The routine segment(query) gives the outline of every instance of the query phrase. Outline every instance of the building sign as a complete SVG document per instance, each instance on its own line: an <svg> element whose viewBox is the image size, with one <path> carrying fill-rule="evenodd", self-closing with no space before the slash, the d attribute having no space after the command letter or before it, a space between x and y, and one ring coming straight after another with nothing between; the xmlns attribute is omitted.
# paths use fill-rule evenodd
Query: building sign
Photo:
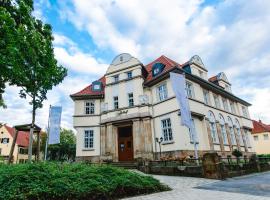
<svg viewBox="0 0 270 200"><path fill-rule="evenodd" d="M60 107L54 106L50 108L49 126L49 137L48 144L56 144L60 143L60 127L61 117L62 107Z"/></svg>

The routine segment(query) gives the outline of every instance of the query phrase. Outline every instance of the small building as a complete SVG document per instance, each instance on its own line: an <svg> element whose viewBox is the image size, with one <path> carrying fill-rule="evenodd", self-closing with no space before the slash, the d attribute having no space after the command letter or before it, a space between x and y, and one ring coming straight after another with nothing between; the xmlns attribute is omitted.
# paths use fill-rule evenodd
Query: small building
<svg viewBox="0 0 270 200"><path fill-rule="evenodd" d="M251 131L253 127L249 114L248 108L251 104L232 93L231 84L223 72L209 79L207 70L200 57L196 55L186 62L181 64L165 56L161 56L148 64L144 65L141 61L126 52L115 57L107 69L106 74L80 91L70 96L74 102L74 108L73 125L77 132L76 160L89 160L96 162L111 160L115 162L142 159L154 160L158 158L160 150L156 138L162 138L161 149L162 157L177 157L194 156L194 141L188 128L180 124L181 118L181 113L171 85L170 72L185 74L186 80L186 89L193 120L199 141L198 148L200 156L209 151L215 151L222 156L230 155L234 149L239 149L245 156L254 152L251 141Z"/></svg>
<svg viewBox="0 0 270 200"><path fill-rule="evenodd" d="M18 134L17 140L15 146L13 156L13 163L23 163L27 161L28 157L29 134L29 133L30 132L19 131ZM1 124L3 125L0 125L0 157L4 158L4 161L7 162L11 148L15 132L14 128L11 127L5 124Z"/></svg>
<svg viewBox="0 0 270 200"><path fill-rule="evenodd" d="M270 154L270 125L264 124L261 120L257 121L256 120L252 120L253 124L252 135L254 146L255 152L258 154Z"/></svg>

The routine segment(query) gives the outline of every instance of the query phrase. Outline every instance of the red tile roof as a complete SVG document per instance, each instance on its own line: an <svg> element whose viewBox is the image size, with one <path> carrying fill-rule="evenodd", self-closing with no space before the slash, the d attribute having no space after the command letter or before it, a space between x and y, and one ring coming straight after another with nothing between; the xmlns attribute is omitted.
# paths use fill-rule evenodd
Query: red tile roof
<svg viewBox="0 0 270 200"><path fill-rule="evenodd" d="M28 147L29 143L29 132L19 131L18 134L16 144L20 146L27 147ZM4 125L7 130L12 137L14 138L14 128L10 127L6 125Z"/></svg>
<svg viewBox="0 0 270 200"><path fill-rule="evenodd" d="M213 82L217 81L217 75L214 76L208 79L208 81Z"/></svg>
<svg viewBox="0 0 270 200"><path fill-rule="evenodd" d="M146 69L148 73L147 77L146 78L145 82L148 82L152 80L153 79L152 72L152 68L153 64L157 63L161 63L165 65L165 67L161 74L159 74L159 75L163 74L174 67L178 66L179 67L181 68L181 65L178 63L163 55L161 56L152 62L146 65Z"/></svg>
<svg viewBox="0 0 270 200"><path fill-rule="evenodd" d="M101 77L98 81L101 81L102 83L102 90L100 91L93 91L92 88L92 84L89 85L82 90L76 93L71 95L72 96L80 96L95 95L103 95L104 93L105 80L105 76Z"/></svg>
<svg viewBox="0 0 270 200"><path fill-rule="evenodd" d="M253 134L256 133L270 132L270 125L267 125L261 122L261 120L258 121L252 120L253 124L253 128L254 127L252 131Z"/></svg>

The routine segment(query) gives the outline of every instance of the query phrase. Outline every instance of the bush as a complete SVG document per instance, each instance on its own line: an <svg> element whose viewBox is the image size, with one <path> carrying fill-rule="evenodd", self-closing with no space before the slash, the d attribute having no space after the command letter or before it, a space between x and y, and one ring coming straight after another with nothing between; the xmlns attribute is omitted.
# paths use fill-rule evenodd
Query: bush
<svg viewBox="0 0 270 200"><path fill-rule="evenodd" d="M33 199L48 200L62 200L67 199L71 200L83 199L87 200L98 199L112 199L135 195L163 191L170 189L163 185L157 180L149 176L140 175L134 172L115 167L81 164L38 163L36 164L0 165L0 199L10 200L12 199L20 200Z"/></svg>
<svg viewBox="0 0 270 200"><path fill-rule="evenodd" d="M233 155L237 158L241 157L243 155L242 152L236 149L234 149L233 153L232 151L232 155Z"/></svg>

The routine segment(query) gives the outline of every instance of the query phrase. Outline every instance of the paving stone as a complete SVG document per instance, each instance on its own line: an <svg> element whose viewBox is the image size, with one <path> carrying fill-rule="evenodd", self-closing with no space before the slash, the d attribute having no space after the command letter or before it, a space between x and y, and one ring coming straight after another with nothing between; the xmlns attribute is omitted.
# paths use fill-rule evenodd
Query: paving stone
<svg viewBox="0 0 270 200"><path fill-rule="evenodd" d="M268 190L270 186L270 172L266 172L268 173L257 174L230 179L223 181L207 179L200 178L184 177L168 176L164 176L154 175L153 177L160 180L162 183L166 184L172 188L172 191L164 192L141 196L134 197L130 198L126 198L126 200L182 200L180 199L187 200L270 200L270 190Z"/></svg>

